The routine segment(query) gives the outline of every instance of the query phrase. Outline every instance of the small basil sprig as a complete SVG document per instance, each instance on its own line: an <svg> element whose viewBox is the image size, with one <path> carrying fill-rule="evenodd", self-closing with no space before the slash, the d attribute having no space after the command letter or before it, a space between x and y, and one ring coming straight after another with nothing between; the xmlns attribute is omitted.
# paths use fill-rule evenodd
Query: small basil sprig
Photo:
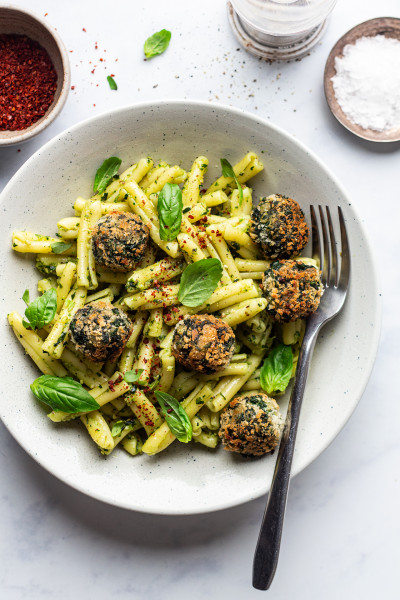
<svg viewBox="0 0 400 600"><path fill-rule="evenodd" d="M68 413L88 412L99 408L97 401L84 389L82 385L70 377L60 377L49 375L42 375L33 382L30 387L34 395L40 400L51 407L54 411L62 411Z"/></svg>
<svg viewBox="0 0 400 600"><path fill-rule="evenodd" d="M122 419L124 420L119 420L113 423L111 430L111 433L112 437L116 437L120 435L126 428L129 428L129 430L132 430L133 426L137 423L137 419Z"/></svg>
<svg viewBox="0 0 400 600"><path fill-rule="evenodd" d="M151 37L147 38L144 44L144 53L147 59L163 53L168 47L170 42L171 36L171 32L163 28L161 31L154 33Z"/></svg>
<svg viewBox="0 0 400 600"><path fill-rule="evenodd" d="M106 188L118 171L122 161L119 157L111 157L106 159L96 172L93 189L95 193L102 194Z"/></svg>
<svg viewBox="0 0 400 600"><path fill-rule="evenodd" d="M189 418L185 410L175 398L164 392L155 391L155 395L159 403L162 413L169 428L179 441L186 443L192 439L192 426Z"/></svg>
<svg viewBox="0 0 400 600"><path fill-rule="evenodd" d="M260 371L260 383L263 390L269 395L273 395L277 392L284 392L291 378L293 366L293 355L291 347L283 344L281 344L273 349L265 360Z"/></svg>
<svg viewBox="0 0 400 600"><path fill-rule="evenodd" d="M138 369L136 373L136 371L126 371L123 376L124 380L128 383L134 383L138 381L143 371L143 369Z"/></svg>
<svg viewBox="0 0 400 600"><path fill-rule="evenodd" d="M57 294L55 289L51 288L42 295L29 304L29 291L26 289L22 298L29 305L25 311L26 320L22 321L25 328L39 329L48 324L52 321L56 313L57 307Z"/></svg>
<svg viewBox="0 0 400 600"><path fill-rule="evenodd" d="M148 391L153 391L158 387L161 377L159 374L153 381L152 383L145 386L146 387Z"/></svg>
<svg viewBox="0 0 400 600"><path fill-rule="evenodd" d="M160 238L165 241L171 241L175 239L179 233L182 219L182 210L183 206L182 199L182 192L178 185L169 183L166 183L160 192L158 198L157 207L160 224L159 230Z"/></svg>
<svg viewBox="0 0 400 600"><path fill-rule="evenodd" d="M109 84L110 89L113 90L117 90L118 88L118 87L115 81L112 76L107 76L107 80Z"/></svg>
<svg viewBox="0 0 400 600"><path fill-rule="evenodd" d="M187 266L182 274L178 294L178 300L184 305L188 307L195 307L199 306L208 299L216 288L222 276L222 266L220 260L215 258L209 258L200 260Z"/></svg>
<svg viewBox="0 0 400 600"><path fill-rule="evenodd" d="M50 245L53 253L58 254L60 254L69 249L72 247L72 243L64 242L56 242Z"/></svg>
<svg viewBox="0 0 400 600"><path fill-rule="evenodd" d="M224 177L233 178L236 184L237 188L239 192L239 205L242 205L243 199L243 191L242 187L237 178L232 166L227 159L221 157L220 161L221 163L222 173Z"/></svg>

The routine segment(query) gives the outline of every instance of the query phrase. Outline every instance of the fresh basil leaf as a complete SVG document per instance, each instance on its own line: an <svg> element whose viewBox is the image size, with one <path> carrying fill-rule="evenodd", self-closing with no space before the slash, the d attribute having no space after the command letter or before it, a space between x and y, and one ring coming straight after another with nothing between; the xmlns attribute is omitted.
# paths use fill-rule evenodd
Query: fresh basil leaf
<svg viewBox="0 0 400 600"><path fill-rule="evenodd" d="M146 386L150 392L156 389L160 381L161 377L162 376L157 376L152 383L147 386Z"/></svg>
<svg viewBox="0 0 400 600"><path fill-rule="evenodd" d="M124 380L128 383L133 383L138 381L143 371L143 369L138 369L136 373L136 371L126 371L124 375Z"/></svg>
<svg viewBox="0 0 400 600"><path fill-rule="evenodd" d="M30 294L28 289L26 289L23 294L22 299L23 300L25 304L29 305L30 301Z"/></svg>
<svg viewBox="0 0 400 600"><path fill-rule="evenodd" d="M112 179L117 173L121 164L122 160L117 157L111 157L106 159L96 172L93 189L95 193L102 194Z"/></svg>
<svg viewBox="0 0 400 600"><path fill-rule="evenodd" d="M113 423L112 427L111 432L112 437L116 437L120 435L126 428L132 429L132 427L136 424L137 420L135 419L122 419L124 420L119 420Z"/></svg>
<svg viewBox="0 0 400 600"><path fill-rule="evenodd" d="M117 90L118 88L118 87L115 81L112 76L107 76L107 80L109 84L110 89L113 90Z"/></svg>
<svg viewBox="0 0 400 600"><path fill-rule="evenodd" d="M25 311L25 316L31 329L39 329L48 324L53 320L57 309L57 294L55 289L52 288L48 290L41 296L36 299L31 303L29 305ZM26 326L24 320L24 326Z"/></svg>
<svg viewBox="0 0 400 600"><path fill-rule="evenodd" d="M178 299L184 306L193 307L199 306L208 299L216 288L222 276L222 266L220 260L215 258L203 259L189 265L185 269L182 274L178 295Z"/></svg>
<svg viewBox="0 0 400 600"><path fill-rule="evenodd" d="M54 411L62 411L73 414L73 413L86 412L99 408L97 401L85 390L81 384L69 377L60 377L49 375L42 375L33 382L30 387L34 395L40 400L51 407Z"/></svg>
<svg viewBox="0 0 400 600"><path fill-rule="evenodd" d="M151 37L147 38L144 44L144 53L147 59L163 53L168 47L170 42L171 36L171 32L163 28L161 31L154 33Z"/></svg>
<svg viewBox="0 0 400 600"><path fill-rule="evenodd" d="M237 188L239 192L239 205L242 205L243 199L243 191L242 187L237 178L232 166L227 159L221 157L220 161L221 163L222 173L224 177L233 178L236 184Z"/></svg>
<svg viewBox="0 0 400 600"><path fill-rule="evenodd" d="M120 435L123 430L124 430L126 425L124 420L118 420L120 421L116 421L112 426L111 433L112 437L116 437Z"/></svg>
<svg viewBox="0 0 400 600"><path fill-rule="evenodd" d="M291 378L293 366L293 355L291 347L287 345L281 344L273 349L265 360L260 371L260 382L262 389L266 391L267 394L272 395L277 392L284 392Z"/></svg>
<svg viewBox="0 0 400 600"><path fill-rule="evenodd" d="M182 219L182 210L183 206L182 199L182 192L178 185L169 183L166 183L160 192L158 198L157 208L160 222L159 234L161 239L165 241L171 241L175 239L179 233Z"/></svg>
<svg viewBox="0 0 400 600"><path fill-rule="evenodd" d="M166 422L171 431L180 442L187 443L192 439L192 426L189 418L186 412L179 402L175 398L164 392L160 392L156 391L155 394Z"/></svg>
<svg viewBox="0 0 400 600"><path fill-rule="evenodd" d="M50 245L53 253L58 254L60 254L72 247L72 243L64 242L56 242Z"/></svg>

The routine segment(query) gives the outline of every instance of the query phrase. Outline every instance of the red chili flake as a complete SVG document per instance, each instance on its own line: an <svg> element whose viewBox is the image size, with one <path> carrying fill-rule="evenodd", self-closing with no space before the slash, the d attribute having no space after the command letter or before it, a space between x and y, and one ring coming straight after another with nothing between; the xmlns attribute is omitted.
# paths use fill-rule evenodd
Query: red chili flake
<svg viewBox="0 0 400 600"><path fill-rule="evenodd" d="M97 51L98 48L97 41L96 43L95 41L95 46L94 46Z"/></svg>
<svg viewBox="0 0 400 600"><path fill-rule="evenodd" d="M44 116L53 101L57 86L57 74L49 56L45 49L35 41L23 35L5 34L0 34L0 130L20 130L28 127Z"/></svg>
<svg viewBox="0 0 400 600"><path fill-rule="evenodd" d="M145 423L146 426L150 426L150 427L154 426L154 422L150 420L147 420Z"/></svg>
<svg viewBox="0 0 400 600"><path fill-rule="evenodd" d="M101 63L102 62L105 60L102 58L99 59Z"/></svg>
<svg viewBox="0 0 400 600"><path fill-rule="evenodd" d="M71 90L75 90L75 86L73 84L71 87Z"/></svg>
<svg viewBox="0 0 400 600"><path fill-rule="evenodd" d="M47 11L44 15L45 17L49 15L48 14Z"/></svg>
<svg viewBox="0 0 400 600"><path fill-rule="evenodd" d="M94 74L95 73L95 69L94 69L90 71L92 72L90 73Z"/></svg>
<svg viewBox="0 0 400 600"><path fill-rule="evenodd" d="M84 28L81 29L83 30L81 31L86 32L86 29Z"/></svg>

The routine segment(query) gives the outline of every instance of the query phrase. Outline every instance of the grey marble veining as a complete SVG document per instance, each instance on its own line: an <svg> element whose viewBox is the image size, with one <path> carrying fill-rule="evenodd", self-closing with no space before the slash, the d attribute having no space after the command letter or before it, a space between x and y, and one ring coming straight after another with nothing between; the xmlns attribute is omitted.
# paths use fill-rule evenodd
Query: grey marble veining
<svg viewBox="0 0 400 600"><path fill-rule="evenodd" d="M322 77L324 63L333 44L347 29L366 19L382 15L400 16L396 0L382 0L377 6L360 1L338 2L323 42L300 62L268 65L246 54L237 44L227 24L224 2L152 2L122 0L113 7L103 0L82 2L71 0L67 6L54 0L20 0L19 4L44 15L58 30L70 51L73 87L62 115L41 136L24 145L0 150L0 189L26 159L46 141L71 124L111 108L143 100L184 97L231 104L260 115L285 128L315 151L345 186L369 232L379 266L383 293L383 324L380 350L367 390L351 420L326 452L292 481L279 568L271 591L265 594L276 600L368 600L373 599L396 600L399 596L398 540L400 531L399 434L400 406L397 380L400 338L398 257L400 253L398 167L400 144L378 146L356 139L332 118L323 98ZM79 597L100 600L119 598L215 599L250 600L263 594L251 589L251 565L264 499L218 513L185 517L164 517L133 513L97 502L64 485L37 465L15 442L1 424L0 429L1 480L0 487L0 597L7 600L56 598L67 600ZM164 56L144 63L140 48L147 35L164 27L174 32L170 47ZM105 76L113 72L120 89L112 93Z"/></svg>

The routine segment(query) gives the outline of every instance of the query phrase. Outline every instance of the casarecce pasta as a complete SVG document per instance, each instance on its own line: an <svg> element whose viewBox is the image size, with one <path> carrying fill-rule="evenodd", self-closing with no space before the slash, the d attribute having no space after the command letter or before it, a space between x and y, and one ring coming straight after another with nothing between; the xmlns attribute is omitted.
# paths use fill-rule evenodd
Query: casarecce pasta
<svg viewBox="0 0 400 600"><path fill-rule="evenodd" d="M269 264L249 235L252 206L252 190L246 183L264 168L255 152L250 152L232 167L242 190L240 195L233 177L221 176L206 189L204 182L209 160L203 156L195 158L189 171L161 160L157 164L150 158L142 158L112 179L103 192L86 199L80 196L74 203L75 215L60 215L55 238L22 230L13 233L13 250L36 255L36 268L45 276L38 283L39 294L56 290L56 310L52 321L37 329L27 328L21 315L14 311L7 317L18 340L43 374L59 377L73 377L99 405L94 411L70 413L54 409L47 416L56 423L76 418L81 421L103 454L110 454L118 444L132 455L158 453L174 442L175 436L160 411L155 391L167 392L179 401L191 421L194 441L213 448L218 444L219 415L232 398L242 390L260 390L260 366L274 338L274 329L259 287L259 281ZM235 347L229 364L219 371L207 374L183 369L171 351L174 325L187 314L214 315L234 329ZM105 302L125 312L133 325L123 350L116 361L97 362L83 355L71 341L70 326L75 314L84 307L99 302ZM92 230L101 217L116 212L137 216L148 229L151 241L139 263L129 272L120 272L96 264L92 243ZM221 262L221 275L217 286L207 299L194 307L183 305L179 299L181 276L188 265L210 258ZM166 184L182 185L182 211L180 229L174 239L168 240L162 234L157 204L159 195ZM298 347L304 332L303 320L282 325L284 343ZM125 377L127 373L136 374L134 382Z"/></svg>

